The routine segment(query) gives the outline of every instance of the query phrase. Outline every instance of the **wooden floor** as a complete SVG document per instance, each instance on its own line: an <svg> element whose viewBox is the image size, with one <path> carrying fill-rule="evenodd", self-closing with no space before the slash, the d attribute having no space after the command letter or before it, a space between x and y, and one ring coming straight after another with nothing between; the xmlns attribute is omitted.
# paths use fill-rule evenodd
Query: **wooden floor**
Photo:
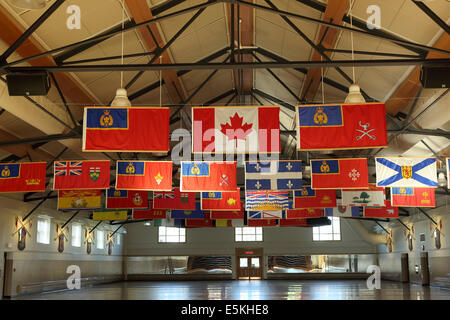
<svg viewBox="0 0 450 320"><path fill-rule="evenodd" d="M366 281L360 280L298 280L253 280L251 281L148 281L121 282L99 285L75 290L23 296L15 299L58 300L200 300L450 300L450 290L436 287L424 287L417 285L386 281L381 283L381 290L371 290L366 287Z"/></svg>

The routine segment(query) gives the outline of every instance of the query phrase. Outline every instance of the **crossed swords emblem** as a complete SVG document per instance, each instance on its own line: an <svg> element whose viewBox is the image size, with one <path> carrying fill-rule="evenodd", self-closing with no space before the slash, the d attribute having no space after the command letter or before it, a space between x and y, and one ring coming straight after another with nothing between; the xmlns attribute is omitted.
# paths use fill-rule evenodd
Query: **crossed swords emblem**
<svg viewBox="0 0 450 320"><path fill-rule="evenodd" d="M363 134L356 137L357 142L358 141L362 139L362 138L366 136L373 140L377 139L375 135L371 135L370 132L374 131L376 129L372 129L368 130L369 126L370 128L370 123L362 124L360 120L359 122L359 124L363 129L364 130L357 129L355 130Z"/></svg>
<svg viewBox="0 0 450 320"><path fill-rule="evenodd" d="M227 181L229 180L228 175L227 177L224 173L220 178L221 178L221 182L219 184L220 186L224 185L228 185Z"/></svg>

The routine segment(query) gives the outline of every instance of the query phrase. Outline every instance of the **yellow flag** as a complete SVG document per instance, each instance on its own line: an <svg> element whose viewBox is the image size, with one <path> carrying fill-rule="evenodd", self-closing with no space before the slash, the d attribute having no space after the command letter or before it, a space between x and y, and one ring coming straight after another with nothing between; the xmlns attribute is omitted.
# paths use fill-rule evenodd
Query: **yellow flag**
<svg viewBox="0 0 450 320"><path fill-rule="evenodd" d="M94 211L93 214L93 220L96 221L106 221L123 220L127 220L127 210L106 210L104 211Z"/></svg>

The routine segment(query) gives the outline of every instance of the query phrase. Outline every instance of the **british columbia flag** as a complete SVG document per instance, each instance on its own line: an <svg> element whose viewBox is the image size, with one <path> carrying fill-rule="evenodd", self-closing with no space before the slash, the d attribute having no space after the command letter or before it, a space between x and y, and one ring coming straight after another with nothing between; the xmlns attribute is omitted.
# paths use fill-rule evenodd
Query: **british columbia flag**
<svg viewBox="0 0 450 320"><path fill-rule="evenodd" d="M289 209L289 191L246 191L246 210L254 211L267 210L278 210Z"/></svg>
<svg viewBox="0 0 450 320"><path fill-rule="evenodd" d="M73 162L69 161L57 162L59 161L55 162L55 175L59 176L76 175L81 175L82 171L82 162L80 161Z"/></svg>

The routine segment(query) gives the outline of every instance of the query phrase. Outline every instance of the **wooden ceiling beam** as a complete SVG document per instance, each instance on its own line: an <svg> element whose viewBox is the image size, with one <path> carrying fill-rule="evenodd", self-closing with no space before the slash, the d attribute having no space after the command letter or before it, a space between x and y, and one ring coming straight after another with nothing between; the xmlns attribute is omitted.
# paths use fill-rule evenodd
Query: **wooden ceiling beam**
<svg viewBox="0 0 450 320"><path fill-rule="evenodd" d="M408 76L397 88L394 92L386 102L386 110L391 116L395 116L399 112L401 111L407 114L409 109L413 102L420 89L421 85L420 78L421 66L416 66ZM434 46L434 47L446 50L450 50L450 35L444 33L437 41ZM449 57L444 54L433 52L429 52L426 57L426 59L431 59L444 58Z"/></svg>
<svg viewBox="0 0 450 320"><path fill-rule="evenodd" d="M237 62L254 62L252 54L243 54L239 56L238 52L239 46L238 40L240 43L240 47L254 46L254 8L246 6L239 6L239 17L238 14L238 6L234 4L234 13L231 4L227 4L227 12L229 24L230 42L231 47L234 48L235 55L234 60ZM236 69L233 73L235 87L239 92L242 88L242 92L250 92L253 88L253 70L249 69L243 69L241 75L240 71ZM232 20L232 14L234 14L234 18ZM253 3L253 0L247 1ZM234 22L234 27L232 26L232 22Z"/></svg>
<svg viewBox="0 0 450 320"><path fill-rule="evenodd" d="M329 22L336 24L341 24L344 16L349 6L349 0L329 0L322 18L322 21ZM321 68L309 68L305 79L301 95L301 97L307 101L313 101L317 93L321 79ZM335 28L329 28L325 26L321 26L318 35L316 45L320 47L322 46L328 49L334 49L336 44L339 33L339 30ZM321 61L322 55L315 49L310 60L313 61ZM324 52L329 57L331 52Z"/></svg>
<svg viewBox="0 0 450 320"><path fill-rule="evenodd" d="M185 97L182 88L181 82L177 75L176 71L170 70L162 71L162 77L169 94L172 103L179 103L185 100ZM159 31L156 24L152 23L148 27L144 26L138 29L143 40L148 50L152 51L158 48L162 48L165 44ZM154 18L154 17L146 1L138 0L125 0L126 5L135 22L138 23L149 20ZM166 64L174 63L166 49L161 56L161 63ZM156 59L155 64L160 63L160 59Z"/></svg>
<svg viewBox="0 0 450 320"><path fill-rule="evenodd" d="M95 100L70 74L64 73L55 73L54 75L66 98L75 104L80 106L98 104ZM0 6L0 39L4 41L7 45L11 45L26 31L15 19L12 15L7 12L4 8ZM24 41L21 46L17 47L16 53L23 57L27 57L42 53L47 51L31 36ZM40 66L51 65L56 66L55 62L51 56L45 56L40 58L29 61L29 64L33 66Z"/></svg>

